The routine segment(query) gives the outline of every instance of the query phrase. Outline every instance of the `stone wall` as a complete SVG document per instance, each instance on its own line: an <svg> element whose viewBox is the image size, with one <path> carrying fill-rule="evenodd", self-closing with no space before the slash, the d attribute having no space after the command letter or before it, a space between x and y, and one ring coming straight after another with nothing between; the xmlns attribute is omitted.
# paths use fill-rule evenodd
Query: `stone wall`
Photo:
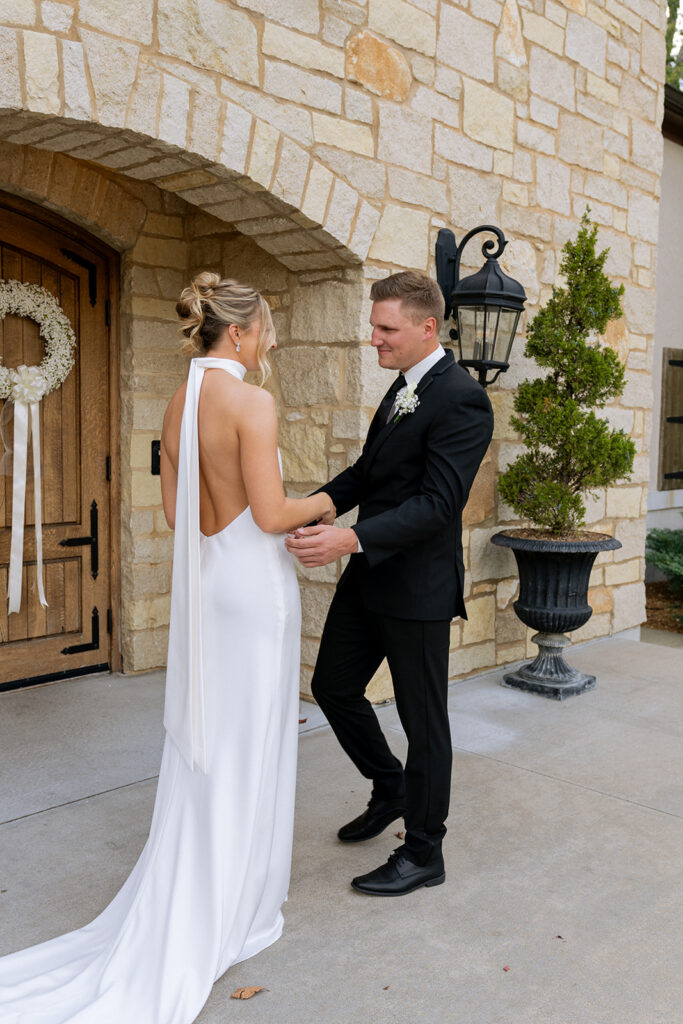
<svg viewBox="0 0 683 1024"><path fill-rule="evenodd" d="M433 271L432 247L440 226L451 226L459 237L476 224L492 220L512 239L502 263L526 288L531 316L557 281L559 253L588 203L600 228L600 242L611 248L607 271L626 285L625 316L606 336L628 365L628 383L623 398L609 409L610 420L633 435L639 450L633 479L590 501L590 525L617 534L623 549L599 556L592 582L593 618L577 636L585 638L635 626L643 619L643 544L651 418L651 372L661 139L665 5L651 0L333 0L108 0L19 0L0 9L0 137L7 154L22 151L26 168L50 161L50 189L72 189L68 203L39 186L31 193L109 238L123 255L122 415L124 568L124 656L128 671L160 664L166 648L170 539L161 517L157 482L148 476L149 441L158 434L163 406L186 368L175 346L172 306L183 276L206 266L240 274L262 287L273 307L281 342L272 386L280 404L285 477L291 494L304 493L355 458L374 407L389 383L369 346L368 295L372 281L405 266ZM495 492L496 474L515 456L518 440L507 425L514 388L529 371L518 340L510 370L490 392L496 412L496 435L464 516L470 622L453 625L454 676L522 658L530 645L512 609L517 579L510 553L489 545L491 533L514 520ZM338 566L313 572L303 585L305 686ZM95 201L67 182L75 174L79 182L94 174L138 205L132 228L130 202L105 203L86 214L80 208ZM24 189L4 156L0 188ZM476 245L465 262L478 266Z"/></svg>

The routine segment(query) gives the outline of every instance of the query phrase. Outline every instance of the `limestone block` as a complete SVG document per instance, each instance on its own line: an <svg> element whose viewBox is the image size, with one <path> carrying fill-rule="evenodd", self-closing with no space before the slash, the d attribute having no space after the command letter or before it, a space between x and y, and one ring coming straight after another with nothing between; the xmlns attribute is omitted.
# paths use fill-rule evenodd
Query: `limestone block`
<svg viewBox="0 0 683 1024"><path fill-rule="evenodd" d="M550 154L551 155L555 153L555 134L530 123L518 119L516 135L518 144L538 153Z"/></svg>
<svg viewBox="0 0 683 1024"><path fill-rule="evenodd" d="M247 174L254 181L268 190L273 175L279 132L265 121L257 120L255 126L250 154L248 159Z"/></svg>
<svg viewBox="0 0 683 1024"><path fill-rule="evenodd" d="M371 92L391 100L400 101L406 98L411 85L412 77L410 67L404 55L366 30L348 39L346 46L346 75L350 80L358 82Z"/></svg>
<svg viewBox="0 0 683 1024"><path fill-rule="evenodd" d="M488 528L479 527L471 531L470 546L470 562L469 569L472 581L495 580L516 575L516 566L512 552L507 548L501 548L490 543L490 539L494 533L499 532L500 527Z"/></svg>
<svg viewBox="0 0 683 1024"><path fill-rule="evenodd" d="M371 129L365 125L361 125L325 114L315 112L313 116L313 128L315 141L324 145L334 146L341 149L359 153L366 156L374 156L374 142Z"/></svg>
<svg viewBox="0 0 683 1024"><path fill-rule="evenodd" d="M283 400L286 406L307 408L317 404L336 404L340 400L342 383L341 354L327 347L296 347L285 347L273 355L273 361L277 369Z"/></svg>
<svg viewBox="0 0 683 1024"><path fill-rule="evenodd" d="M436 72L434 60L419 55L415 55L411 61L411 66L413 75L417 81L429 86L433 86Z"/></svg>
<svg viewBox="0 0 683 1024"><path fill-rule="evenodd" d="M622 544L622 548L614 552L614 562L620 562L635 558L643 558L645 550L646 527L645 518L639 519L622 519L617 522L614 531L614 535Z"/></svg>
<svg viewBox="0 0 683 1024"><path fill-rule="evenodd" d="M460 120L458 103L434 92L432 88L420 86L414 91L411 101L411 108L429 118L443 123L453 128L458 128Z"/></svg>
<svg viewBox="0 0 683 1024"><path fill-rule="evenodd" d="M159 477L151 476L148 470L143 471L133 470L132 477L131 501L133 506L142 507L157 506L161 504L161 493Z"/></svg>
<svg viewBox="0 0 683 1024"><path fill-rule="evenodd" d="M604 569L606 586L611 587L626 583L631 583L640 580L642 559L640 558L636 558L623 562L605 566Z"/></svg>
<svg viewBox="0 0 683 1024"><path fill-rule="evenodd" d="M661 82L666 55L666 45L664 33L644 21L641 30L641 68L643 72L653 78L655 82Z"/></svg>
<svg viewBox="0 0 683 1024"><path fill-rule="evenodd" d="M22 102L21 91L21 77L19 71L19 63L17 33L9 28L0 28L0 95L3 109L20 108Z"/></svg>
<svg viewBox="0 0 683 1024"><path fill-rule="evenodd" d="M501 610L508 608L511 603L517 596L519 585L519 581L517 577L507 579L498 581L496 588L496 600L497 608Z"/></svg>
<svg viewBox="0 0 683 1024"><path fill-rule="evenodd" d="M405 167L417 171L430 171L432 152L432 129L431 122L421 114L387 102L381 102L379 109L379 128L378 159L387 163Z"/></svg>
<svg viewBox="0 0 683 1024"><path fill-rule="evenodd" d="M499 89L516 100L522 102L526 102L529 94L529 74L528 67L517 68L502 61L498 61L496 70L497 74L496 83Z"/></svg>
<svg viewBox="0 0 683 1024"><path fill-rule="evenodd" d="M607 41L607 34L605 30L589 19L570 12L567 20L565 46L565 52L568 57L602 78L605 76L605 65Z"/></svg>
<svg viewBox="0 0 683 1024"><path fill-rule="evenodd" d="M529 115L532 120L552 128L557 128L559 120L559 112L557 106L532 95L529 102Z"/></svg>
<svg viewBox="0 0 683 1024"><path fill-rule="evenodd" d="M527 60L517 0L505 0L497 34L495 48L496 56L517 68L526 66Z"/></svg>
<svg viewBox="0 0 683 1024"><path fill-rule="evenodd" d="M344 56L338 48L326 45L299 32L278 26L266 20L260 49L265 54L276 57L300 68L306 68L311 70L327 72L339 78L344 78Z"/></svg>
<svg viewBox="0 0 683 1024"><path fill-rule="evenodd" d="M332 186L333 175L325 166L316 160L312 163L301 211L314 222L322 223Z"/></svg>
<svg viewBox="0 0 683 1024"><path fill-rule="evenodd" d="M512 151L514 139L514 103L507 97L502 95L497 91L470 79L464 78L464 100L463 129L468 136L497 149Z"/></svg>
<svg viewBox="0 0 683 1024"><path fill-rule="evenodd" d="M532 46L530 53L530 70L529 79L531 92L569 110L575 110L575 85L574 68L566 61L537 46Z"/></svg>
<svg viewBox="0 0 683 1024"><path fill-rule="evenodd" d="M361 302L360 288L354 283L342 283L335 281L324 281L316 285L297 288L292 291L291 336L298 341L313 341L325 344L337 342L358 342L361 336L359 315Z"/></svg>
<svg viewBox="0 0 683 1024"><path fill-rule="evenodd" d="M437 52L442 62L474 78L490 82L494 81L494 42L495 30L492 26L476 19L462 10L443 4L441 8Z"/></svg>
<svg viewBox="0 0 683 1024"><path fill-rule="evenodd" d="M496 606L495 598L493 594L471 599L467 603L467 611L468 619L462 623L462 644L466 645L492 639L496 634Z"/></svg>
<svg viewBox="0 0 683 1024"><path fill-rule="evenodd" d="M494 637L498 645L504 642L504 644L523 641L526 636L526 626L519 620L513 607L509 607L504 610L498 611L495 617L495 632Z"/></svg>
<svg viewBox="0 0 683 1024"><path fill-rule="evenodd" d="M132 254L134 260L141 263L154 266L174 267L183 270L187 268L187 244L183 241L157 238L142 234L138 240Z"/></svg>
<svg viewBox="0 0 683 1024"><path fill-rule="evenodd" d="M564 33L561 27L551 21L545 16L540 16L530 11L522 11L524 36L532 42L537 43L562 57L564 44Z"/></svg>
<svg viewBox="0 0 683 1024"><path fill-rule="evenodd" d="M559 156L569 164L582 166L590 170L602 171L603 149L603 131L599 126L589 123L584 118L562 113L560 119L559 148Z"/></svg>
<svg viewBox="0 0 683 1024"><path fill-rule="evenodd" d="M655 91L639 81L634 75L625 73L620 92L621 105L624 111L635 115L636 120L644 119L650 122L654 122L656 113L656 95Z"/></svg>
<svg viewBox="0 0 683 1024"><path fill-rule="evenodd" d="M263 14L270 21L309 33L316 34L320 28L320 21L318 0L235 0L238 6Z"/></svg>
<svg viewBox="0 0 683 1024"><path fill-rule="evenodd" d="M337 180L334 185L330 202L325 221L325 231L344 245L348 241L355 213L358 206L359 198L358 193L343 181Z"/></svg>
<svg viewBox="0 0 683 1024"><path fill-rule="evenodd" d="M482 521L492 515L495 509L495 473L493 460L488 456L480 467L471 489L467 503L463 511L463 524L468 526Z"/></svg>
<svg viewBox="0 0 683 1024"><path fill-rule="evenodd" d="M457 72L441 64L438 64L435 79L435 88L436 92L444 94L456 100L460 98L462 91L462 76Z"/></svg>
<svg viewBox="0 0 683 1024"><path fill-rule="evenodd" d="M493 165L493 154L491 148L471 140L462 133L438 124L434 128L434 149L435 153L454 163L490 172Z"/></svg>
<svg viewBox="0 0 683 1024"><path fill-rule="evenodd" d="M129 630L146 630L168 625L170 620L170 594L156 597L148 597L127 603L124 610L123 617L124 629Z"/></svg>
<svg viewBox="0 0 683 1024"><path fill-rule="evenodd" d="M389 263L405 268L427 270L429 259L429 213L411 209L387 203L383 210L378 228L369 251L370 258Z"/></svg>
<svg viewBox="0 0 683 1024"><path fill-rule="evenodd" d="M293 141L285 138L282 143L281 151L272 188L272 193L293 206L300 206L309 166L310 160L307 152Z"/></svg>
<svg viewBox="0 0 683 1024"><path fill-rule="evenodd" d="M124 122L125 113L136 75L139 49L136 45L119 41L90 31L80 30L96 101L98 119L102 124L122 126Z"/></svg>
<svg viewBox="0 0 683 1024"><path fill-rule="evenodd" d="M640 516L640 510L642 494L642 488L637 486L633 487L620 486L607 489L606 498L606 517L622 518L620 517L636 518Z"/></svg>
<svg viewBox="0 0 683 1024"><path fill-rule="evenodd" d="M332 432L334 437L357 440L364 440L370 427L371 416L366 409L351 409L333 411Z"/></svg>
<svg viewBox="0 0 683 1024"><path fill-rule="evenodd" d="M350 250L362 260L366 258L380 219L380 210L363 200L360 206L352 236L349 245Z"/></svg>
<svg viewBox="0 0 683 1024"><path fill-rule="evenodd" d="M58 113L60 109L59 86L59 63L56 38L51 35L26 30L23 34L26 97L28 109L53 114Z"/></svg>
<svg viewBox="0 0 683 1024"><path fill-rule="evenodd" d="M537 204L545 208L567 215L571 212L570 203L570 184L571 172L570 168L556 160L539 155L536 159L536 170L537 174L536 189Z"/></svg>
<svg viewBox="0 0 683 1024"><path fill-rule="evenodd" d="M383 164L376 160L363 156L331 147L319 145L315 150L316 154L328 168L348 181L351 185L368 198L384 199L386 191L386 170Z"/></svg>
<svg viewBox="0 0 683 1024"><path fill-rule="evenodd" d="M601 636L606 636L610 634L610 613L602 613L600 614L594 614L584 626L571 633L571 639L574 644L580 643ZM571 653L568 656L571 663Z"/></svg>
<svg viewBox="0 0 683 1024"><path fill-rule="evenodd" d="M350 350L347 355L346 402L365 407L374 413L394 379L393 373L380 367L374 349L369 345L363 345Z"/></svg>
<svg viewBox="0 0 683 1024"><path fill-rule="evenodd" d="M638 626L646 620L645 604L645 589L642 581L621 586L614 588L614 605L612 625L614 632Z"/></svg>
<svg viewBox="0 0 683 1024"><path fill-rule="evenodd" d="M500 264L505 273L522 283L526 293L528 302L534 304L538 301L540 288L538 279L537 260L537 249L532 243L514 237L508 244L500 260Z"/></svg>
<svg viewBox="0 0 683 1024"><path fill-rule="evenodd" d="M595 174L587 174L585 177L584 188L583 190L586 195L611 204L616 206L627 207L628 195L627 190L615 180L607 180L603 175Z"/></svg>
<svg viewBox="0 0 683 1024"><path fill-rule="evenodd" d="M639 166L651 171L658 176L661 172L663 153L663 138L660 130L651 125L634 118L632 126L632 160Z"/></svg>
<svg viewBox="0 0 683 1024"><path fill-rule="evenodd" d="M206 68L254 85L259 85L258 42L256 28L247 15L217 0L158 0L157 20L160 52L182 59L199 68Z"/></svg>
<svg viewBox="0 0 683 1024"><path fill-rule="evenodd" d="M153 137L156 133L158 109L162 78L158 70L146 64L141 64L138 71L135 87L129 106L126 121L126 127L132 130Z"/></svg>
<svg viewBox="0 0 683 1024"><path fill-rule="evenodd" d="M613 607L613 593L609 586L599 586L590 588L588 592L588 604L593 608L594 614L600 615L611 611ZM611 569L613 567L606 567Z"/></svg>
<svg viewBox="0 0 683 1024"><path fill-rule="evenodd" d="M297 483L304 482L314 484L324 482L327 478L327 463L325 445L326 435L322 428L303 422L289 423L285 421L281 423L280 436L280 446L283 462L283 473L285 480Z"/></svg>
<svg viewBox="0 0 683 1024"><path fill-rule="evenodd" d="M240 173L245 170L253 119L251 114L238 105L229 102L226 103L222 136L220 148L220 161L227 167Z"/></svg>
<svg viewBox="0 0 683 1024"><path fill-rule="evenodd" d="M296 107L291 104L283 104L281 100L269 96L260 90L252 91L242 89L233 82L223 78L219 83L220 92L241 107L275 127L301 144L308 147L314 144L310 111Z"/></svg>
<svg viewBox="0 0 683 1024"><path fill-rule="evenodd" d="M606 104L616 106L619 102L619 90L616 85L610 83L588 71L586 78L586 82L587 92ZM606 111L606 116L610 111Z"/></svg>
<svg viewBox="0 0 683 1024"><path fill-rule="evenodd" d="M495 642L479 643L468 647L464 647L452 652L449 656L449 679L465 675L494 666L496 662Z"/></svg>
<svg viewBox="0 0 683 1024"><path fill-rule="evenodd" d="M341 113L342 99L342 88L340 84L316 73L308 72L279 61L265 60L264 67L264 90L269 93L296 103L335 113Z"/></svg>
<svg viewBox="0 0 683 1024"><path fill-rule="evenodd" d="M401 0L369 0L369 27L405 47L416 50L429 56L435 54L436 40L436 22L434 17Z"/></svg>
<svg viewBox="0 0 683 1024"><path fill-rule="evenodd" d="M67 33L70 31L73 21L74 15L74 9L69 3L60 3L53 0L43 0L40 6L41 19L44 26L54 32ZM13 0L11 6L16 7L17 3Z"/></svg>
<svg viewBox="0 0 683 1024"><path fill-rule="evenodd" d="M372 99L359 89L354 88L350 86L346 86L344 90L344 112L346 117L350 119L372 124L374 120Z"/></svg>
<svg viewBox="0 0 683 1024"><path fill-rule="evenodd" d="M88 26L127 39L146 44L151 44L153 36L153 24L154 0L138 0L132 5L129 0L109 0L105 6L98 0L79 0L79 21Z"/></svg>
<svg viewBox="0 0 683 1024"><path fill-rule="evenodd" d="M389 193L394 198L411 204L424 206L435 212L448 213L448 203L446 187L445 183L437 181L430 177L392 166L389 170Z"/></svg>

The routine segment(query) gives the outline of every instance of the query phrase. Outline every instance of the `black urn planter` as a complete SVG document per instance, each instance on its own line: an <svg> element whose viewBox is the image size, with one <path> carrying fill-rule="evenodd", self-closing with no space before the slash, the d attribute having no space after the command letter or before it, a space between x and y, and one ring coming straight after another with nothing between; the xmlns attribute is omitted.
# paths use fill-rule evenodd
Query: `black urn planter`
<svg viewBox="0 0 683 1024"><path fill-rule="evenodd" d="M590 573L597 554L602 551L618 549L622 544L615 538L599 534L586 534L585 540L567 541L525 537L520 535L521 531L510 530L496 534L491 539L495 545L511 548L516 558L520 581L520 594L514 605L515 613L524 624L538 631L532 639L539 646L539 653L533 661L504 676L503 685L539 694L549 698L561 700L595 688L595 676L585 674L570 666L563 657L563 649L572 641L564 634L579 628L589 620L593 610L587 600Z"/></svg>

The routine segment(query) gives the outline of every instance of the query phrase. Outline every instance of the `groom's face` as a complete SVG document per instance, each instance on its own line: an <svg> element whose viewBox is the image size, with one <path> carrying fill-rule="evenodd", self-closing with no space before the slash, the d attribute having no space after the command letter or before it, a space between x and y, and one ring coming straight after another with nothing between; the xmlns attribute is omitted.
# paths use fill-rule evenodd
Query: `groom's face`
<svg viewBox="0 0 683 1024"><path fill-rule="evenodd" d="M387 299L373 303L370 319L372 327L372 344L377 350L379 365L384 368L405 371L426 357L436 344L435 335L435 320L430 317L417 321L411 310L404 307L400 299Z"/></svg>

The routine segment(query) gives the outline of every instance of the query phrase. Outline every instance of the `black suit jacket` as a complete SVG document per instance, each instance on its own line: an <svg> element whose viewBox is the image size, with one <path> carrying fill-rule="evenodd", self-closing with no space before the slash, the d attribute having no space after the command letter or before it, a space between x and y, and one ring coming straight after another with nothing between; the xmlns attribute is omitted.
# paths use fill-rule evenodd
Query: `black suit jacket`
<svg viewBox="0 0 683 1024"><path fill-rule="evenodd" d="M395 381L375 415L359 460L320 489L331 495L339 515L359 506L358 521L354 528L364 551L352 556L338 584L340 588L352 580L360 585L363 602L368 609L398 618L418 620L443 620L466 615L463 597L462 514L472 484L491 440L494 416L486 392L456 361L449 350L420 380L417 390L419 404L414 412L403 415L397 422L385 423L398 387Z"/></svg>

